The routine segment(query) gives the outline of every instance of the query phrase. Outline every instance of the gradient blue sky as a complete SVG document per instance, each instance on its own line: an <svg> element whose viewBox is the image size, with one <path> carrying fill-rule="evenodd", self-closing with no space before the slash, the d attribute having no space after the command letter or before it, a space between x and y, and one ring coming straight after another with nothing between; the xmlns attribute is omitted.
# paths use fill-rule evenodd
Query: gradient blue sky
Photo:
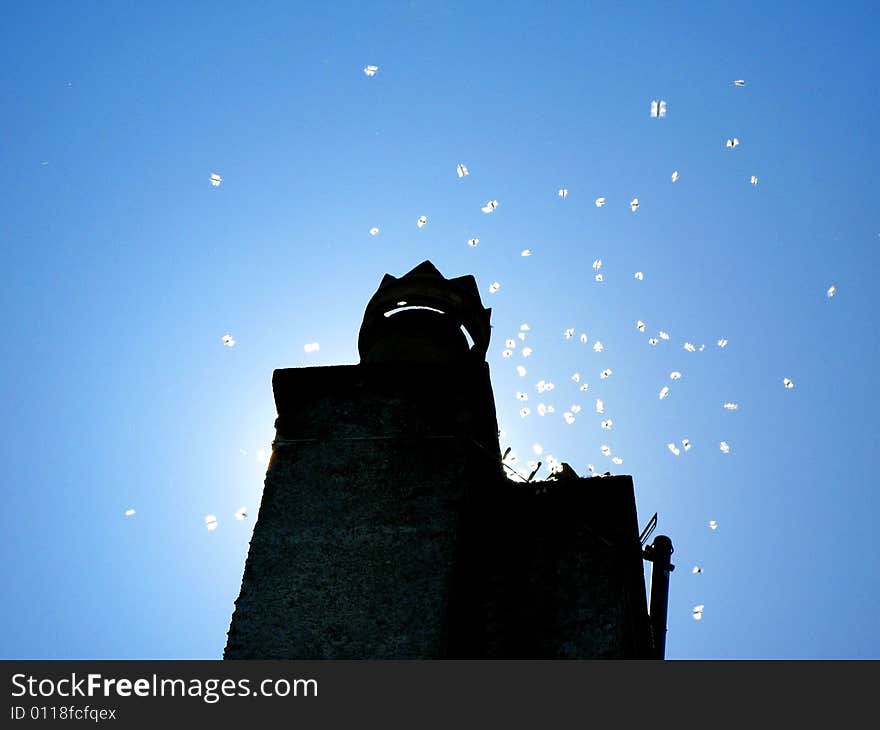
<svg viewBox="0 0 880 730"><path fill-rule="evenodd" d="M364 306L386 271L399 276L429 258L448 276L475 274L495 327L489 357L503 439L525 462L535 441L583 474L587 464L634 476L640 524L659 511L659 529L675 543L667 651L669 658L880 658L877 451L878 174L880 15L873 3L553 3L5 2L0 34L0 222L4 264L2 388L3 544L0 657L9 658L215 658L221 655L260 497L274 417L271 382L273 368L357 362L356 338ZM525 321L532 358L500 356ZM666 119L650 119L650 101L663 98L669 106ZM529 391L531 416L519 418L518 390ZM561 336L567 326L590 335L588 346ZM675 458L665 444L685 438L694 446ZM625 459L616 467L598 449L604 443ZM574 402L584 406L571 426L561 416ZM592 388L583 394L569 378L577 370ZM605 282L593 281L593 259L602 258ZM672 337L651 348L646 339L663 329ZM540 378L557 384L552 394L534 391ZM537 416L540 401L556 406L556 414ZM479 210L489 198L501 203L490 216ZM218 515L218 530L204 528L207 513ZM702 622L690 617L695 604L706 605ZM251 510L245 522L232 519L241 505ZM457 179L459 161L472 173Z"/></svg>

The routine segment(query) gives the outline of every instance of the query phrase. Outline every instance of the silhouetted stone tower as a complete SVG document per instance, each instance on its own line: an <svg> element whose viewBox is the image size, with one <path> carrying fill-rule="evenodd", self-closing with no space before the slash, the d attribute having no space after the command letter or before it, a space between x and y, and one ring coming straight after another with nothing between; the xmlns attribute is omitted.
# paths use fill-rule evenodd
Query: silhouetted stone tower
<svg viewBox="0 0 880 730"><path fill-rule="evenodd" d="M647 610L633 488L630 476L581 479L568 469L555 480L526 484L509 481L504 475L497 437L497 423L486 355L490 337L490 309L483 308L473 276L446 280L428 260L399 279L386 274L367 307L359 335L359 365L275 370L273 385L278 416L273 452L224 656L228 659L623 658L662 656L662 636L655 643ZM665 633L665 594L658 599Z"/></svg>

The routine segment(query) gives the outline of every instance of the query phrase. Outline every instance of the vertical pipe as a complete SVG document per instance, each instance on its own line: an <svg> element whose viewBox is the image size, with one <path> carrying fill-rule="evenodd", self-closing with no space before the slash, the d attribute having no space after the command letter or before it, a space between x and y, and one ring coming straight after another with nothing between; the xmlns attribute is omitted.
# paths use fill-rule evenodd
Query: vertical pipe
<svg viewBox="0 0 880 730"><path fill-rule="evenodd" d="M667 627L668 600L670 573L674 568L670 561L673 550L672 540L664 535L658 535L654 540L647 553L652 563L650 594L650 608L649 613L654 640L655 658L660 659L665 659L665 650Z"/></svg>

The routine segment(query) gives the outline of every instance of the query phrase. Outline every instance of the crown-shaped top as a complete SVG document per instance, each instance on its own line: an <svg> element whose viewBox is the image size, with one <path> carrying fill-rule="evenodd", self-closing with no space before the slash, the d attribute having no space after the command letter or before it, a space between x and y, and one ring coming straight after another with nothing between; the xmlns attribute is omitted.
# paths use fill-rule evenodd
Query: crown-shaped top
<svg viewBox="0 0 880 730"><path fill-rule="evenodd" d="M359 336L358 347L362 361L384 333L388 319L386 313L403 308L427 308L445 313L466 330L473 341L471 354L484 358L489 346L491 308L484 308L480 297L475 278L471 274L447 280L430 261L426 260L399 278L386 273L378 289L367 305Z"/></svg>

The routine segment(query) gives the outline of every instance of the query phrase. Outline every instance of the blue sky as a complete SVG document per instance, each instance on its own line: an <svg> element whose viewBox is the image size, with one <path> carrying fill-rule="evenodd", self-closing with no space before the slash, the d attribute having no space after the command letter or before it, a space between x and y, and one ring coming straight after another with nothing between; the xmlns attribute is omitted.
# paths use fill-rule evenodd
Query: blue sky
<svg viewBox="0 0 880 730"><path fill-rule="evenodd" d="M604 3L172 3L33 3L8 5L0 32L0 234L4 255L2 393L3 517L3 658L215 658L221 655L259 501L274 419L273 368L357 362L357 334L364 306L386 271L398 276L428 258L448 277L474 273L494 324L489 360L501 427L523 466L535 443L584 474L588 466L634 476L641 525L655 512L675 546L667 650L669 658L879 658L880 558L876 549L877 361L878 182L877 9L870 3L608 5ZM532 329L507 360L500 353L524 322ZM666 118L649 117L652 99L667 100ZM693 447L676 458L666 446L686 437ZM568 327L589 334L588 345L562 337ZM561 416L574 403L583 406L570 426ZM602 444L625 460L617 466L599 452ZM569 379L575 371L591 386L585 394ZM534 390L541 378L557 385L549 394ZM593 281L596 258L602 258L604 282ZM556 413L538 416L537 403L554 404ZM479 209L492 198L501 204L490 216ZM217 514L218 529L206 530L204 515ZM647 344L662 329L671 340Z"/></svg>

